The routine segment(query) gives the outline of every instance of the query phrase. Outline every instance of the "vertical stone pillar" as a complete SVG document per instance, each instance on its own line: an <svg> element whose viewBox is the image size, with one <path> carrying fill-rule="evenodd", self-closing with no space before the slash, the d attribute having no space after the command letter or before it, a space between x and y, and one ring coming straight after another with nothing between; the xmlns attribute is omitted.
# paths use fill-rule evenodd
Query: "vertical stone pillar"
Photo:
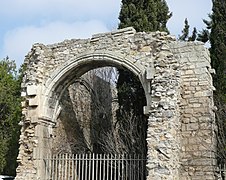
<svg viewBox="0 0 226 180"><path fill-rule="evenodd" d="M38 122L38 104L39 104L37 96L38 92L38 90L37 86L32 84L28 85L26 85L22 84L22 88L23 90L21 94L24 101L22 103L22 108L23 120L19 123L22 127L21 129L21 133L19 143L20 146L19 149L18 159L17 157L18 164L16 180L32 179L36 179L37 168L35 164L34 150L38 143L37 138L35 134L35 129Z"/></svg>
<svg viewBox="0 0 226 180"><path fill-rule="evenodd" d="M38 145L37 144L37 140L35 137L34 129L35 129L36 124L28 121L25 121L22 126L21 131L20 139L19 143L20 145L19 150L19 154L17 158L18 166L17 170L16 171L17 173L16 180L32 179L30 180L36 179L37 168L35 165L33 154L34 152L34 146Z"/></svg>
<svg viewBox="0 0 226 180"><path fill-rule="evenodd" d="M39 118L39 121L35 128L35 135L38 143L36 147L34 149L34 162L37 169L36 179L43 179L45 176L45 158L48 156L46 155L51 153L52 133L52 129L53 123L47 119L41 118Z"/></svg>
<svg viewBox="0 0 226 180"><path fill-rule="evenodd" d="M148 173L147 180L169 179L167 180L179 179L179 170L180 164L179 160L180 140L179 138L180 118L179 108L178 105L180 93L179 84L180 86L180 77L177 68L178 68L178 64L175 60L166 43L163 42L160 47L158 53L156 54L154 62L155 72L154 78L152 80L150 86L151 102L150 113L148 121L148 127L147 138L148 148L147 167Z"/></svg>
<svg viewBox="0 0 226 180"><path fill-rule="evenodd" d="M21 132L19 144L20 144L19 150L19 154L17 159L18 163L17 173L16 180L23 180L28 179L30 180L43 179L44 175L44 160L45 155L49 152L51 143L51 138L50 138L52 123L49 119L39 117L43 114L40 111L40 97L41 87L37 85L32 84L24 86L22 83L23 90L22 95L24 100L22 103L22 112L24 119L20 123L22 127Z"/></svg>
<svg viewBox="0 0 226 180"><path fill-rule="evenodd" d="M213 98L213 87L211 74L212 70L210 66L210 58L208 52L201 43L178 43L173 51L181 67L181 98L180 102L181 122L181 159L180 178L181 180L200 179L206 179L211 180L216 179L215 175L216 161L215 153L216 149L215 130L215 119L213 109L214 109Z"/></svg>

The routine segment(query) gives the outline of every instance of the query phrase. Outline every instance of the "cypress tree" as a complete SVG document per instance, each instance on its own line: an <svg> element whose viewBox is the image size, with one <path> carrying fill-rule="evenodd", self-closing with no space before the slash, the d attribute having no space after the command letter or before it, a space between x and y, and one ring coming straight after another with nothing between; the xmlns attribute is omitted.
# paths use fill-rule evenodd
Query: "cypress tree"
<svg viewBox="0 0 226 180"><path fill-rule="evenodd" d="M192 33L192 34L189 38L189 30L190 26L188 22L188 21L187 17L184 22L184 27L182 31L182 35L180 37L179 35L179 40L186 41L195 41L197 37L197 30L194 26Z"/></svg>
<svg viewBox="0 0 226 180"><path fill-rule="evenodd" d="M122 0L122 4L121 9L119 16L120 21L119 28L123 28L131 26L135 28L137 32L147 31L164 31L168 32L166 25L168 20L172 15L169 11L168 7L165 0ZM127 112L132 112L136 119L138 123L135 123L140 125L137 130L142 137L146 132L147 125L145 122L146 118L143 113L143 108L146 104L146 100L144 92L141 83L138 78L132 72L122 69L118 69L119 77L117 83L118 95L119 109L118 114L118 118L122 128L126 126L126 124L123 124L123 115ZM147 139L138 137L137 140L144 140L144 143L139 143L135 142L134 147L130 148L133 151L129 153L146 153L145 147L135 147L139 144L145 144Z"/></svg>
<svg viewBox="0 0 226 180"><path fill-rule="evenodd" d="M191 26L189 26L187 18L186 18L184 22L184 29L182 31L182 35L178 38L183 41L184 41L188 38L189 32L189 27Z"/></svg>
<svg viewBox="0 0 226 180"><path fill-rule="evenodd" d="M197 30L194 26L192 34L188 39L188 41L195 41L197 37Z"/></svg>
<svg viewBox="0 0 226 180"><path fill-rule="evenodd" d="M216 87L218 96L221 96L222 100L226 101L226 1L222 0L213 0L213 6L212 23L212 27L210 37L211 48L210 49L211 54L212 66L216 71L216 75L214 75L214 86Z"/></svg>
<svg viewBox="0 0 226 180"><path fill-rule="evenodd" d="M167 4L165 0L122 0L122 4L121 9L119 16L120 24L119 23L119 28L123 28L131 26L135 28L137 32L138 31L157 31L157 30L161 31L165 31L169 32L166 26L167 22L172 15L169 11Z"/></svg>
<svg viewBox="0 0 226 180"><path fill-rule="evenodd" d="M202 41L200 42L206 43L209 39L210 34L208 29L202 29L202 31L198 34L197 41Z"/></svg>
<svg viewBox="0 0 226 180"><path fill-rule="evenodd" d="M226 164L226 153L225 148L226 150L226 144L225 140L226 136L226 1L224 0L213 0L213 13L211 17L211 26L210 41L211 45L210 52L212 64L212 67L216 70L216 74L213 77L214 87L215 85L216 90L214 94L214 100L216 107L217 105L216 119L218 127L218 136L217 134L218 142L218 155L219 159L218 159L220 164Z"/></svg>
<svg viewBox="0 0 226 180"><path fill-rule="evenodd" d="M198 41L202 41L200 42L207 43L205 42L209 41L211 28L212 28L212 15L210 14L208 14L209 18L209 20L203 19L204 25L205 23L206 27L205 29L201 29L203 30L199 32L201 33L198 33L197 40Z"/></svg>

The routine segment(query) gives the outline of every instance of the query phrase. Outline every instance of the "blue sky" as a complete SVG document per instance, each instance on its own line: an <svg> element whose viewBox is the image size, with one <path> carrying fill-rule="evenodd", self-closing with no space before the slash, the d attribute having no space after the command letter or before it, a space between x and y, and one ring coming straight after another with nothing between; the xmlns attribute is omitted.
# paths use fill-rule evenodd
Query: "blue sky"
<svg viewBox="0 0 226 180"><path fill-rule="evenodd" d="M116 29L119 22L118 17L122 0L5 0L0 1L1 10L0 13L0 59L4 58L8 55L10 59L14 59L19 66L23 61L25 56L31 48L32 44L39 42L40 43L49 44L59 42L65 39L80 38L86 38L91 37L92 34L111 31ZM200 31L204 26L201 19L207 18L207 14L211 12L212 4L212 0L166 0L171 12L173 12L173 16L168 23L168 27L171 33L172 34L178 36L181 32L184 25L184 19L188 18L191 28L196 27Z"/></svg>

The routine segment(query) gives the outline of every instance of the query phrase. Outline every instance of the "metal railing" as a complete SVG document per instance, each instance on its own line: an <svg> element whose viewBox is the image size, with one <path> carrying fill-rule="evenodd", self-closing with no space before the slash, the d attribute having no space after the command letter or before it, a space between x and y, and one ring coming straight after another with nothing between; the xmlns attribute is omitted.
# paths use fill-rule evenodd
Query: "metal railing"
<svg viewBox="0 0 226 180"><path fill-rule="evenodd" d="M218 173L220 178L218 179L225 180L226 180L226 166L224 163L223 165L219 165L217 172Z"/></svg>
<svg viewBox="0 0 226 180"><path fill-rule="evenodd" d="M120 155L112 154L59 154L57 155L51 155L44 159L45 167L45 180L146 180L146 156L142 155L130 155L124 154Z"/></svg>

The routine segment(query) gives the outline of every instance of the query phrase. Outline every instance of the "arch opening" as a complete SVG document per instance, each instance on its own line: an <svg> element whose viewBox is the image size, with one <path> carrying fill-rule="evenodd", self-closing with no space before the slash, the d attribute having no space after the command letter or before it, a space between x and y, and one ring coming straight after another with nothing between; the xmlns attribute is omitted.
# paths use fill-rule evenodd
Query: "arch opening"
<svg viewBox="0 0 226 180"><path fill-rule="evenodd" d="M138 82L140 82L140 86L143 91L144 100L142 108L148 104L146 84L144 76L145 74L139 64L134 62L130 59L126 61L124 57L116 57L111 54L110 55L105 52L104 55L89 54L82 58L79 57L63 65L53 73L49 80L46 81L45 88L43 92L44 96L44 107L48 107L42 110L44 116L48 121L52 122L50 126L50 148L43 154L57 154L61 153L78 154L90 153L101 154L132 154L141 157L141 161L143 168L138 174L141 173L143 178L146 179L147 135L147 117L142 113L141 117L137 117L134 109L120 111L115 107L120 106L115 100L112 95L111 83L104 80L100 77L96 76L92 76L91 80L95 80L90 84L82 77L91 70L93 71L98 68L108 67L110 68L114 67L120 69L126 70L132 73ZM76 96L84 90L86 98L81 99L81 95ZM105 93L100 92L104 89ZM116 89L116 84L114 88Z"/></svg>
<svg viewBox="0 0 226 180"><path fill-rule="evenodd" d="M75 59L71 60L69 64L66 63L55 71L46 83L45 85L47 88L43 92L44 97L43 106L41 106L46 108L42 110L43 114L41 115L46 119L55 122L56 119L60 111L59 104L59 99L61 98L62 94L74 80L75 79L81 77L82 75L90 70L97 68L106 67L106 66L115 67L119 69L124 69L129 71L137 77L141 83L142 87L143 87L147 106L150 103L149 94L148 92L147 81L145 77L145 72L142 71L141 65L137 63L133 63L133 61L124 57L117 56L105 52L104 54L98 54L90 53L92 54L80 55L82 56Z"/></svg>
<svg viewBox="0 0 226 180"><path fill-rule="evenodd" d="M76 77L61 93L58 104L62 109L56 118L56 124L53 129L53 136L54 138L52 152L57 153L63 152L66 153L106 153L121 154L126 153L130 154L133 153L146 154L147 149L146 146L147 118L144 114L138 116L136 109L132 106L125 108L121 106L125 106L125 98L118 101L118 94L116 85L117 77L117 73L114 67L108 67L108 69L102 68L91 70L79 77ZM143 102L139 102L142 106L146 105L146 99L143 91L144 99L143 97ZM127 103L131 103L131 99L127 99ZM120 101L124 101L123 105Z"/></svg>

